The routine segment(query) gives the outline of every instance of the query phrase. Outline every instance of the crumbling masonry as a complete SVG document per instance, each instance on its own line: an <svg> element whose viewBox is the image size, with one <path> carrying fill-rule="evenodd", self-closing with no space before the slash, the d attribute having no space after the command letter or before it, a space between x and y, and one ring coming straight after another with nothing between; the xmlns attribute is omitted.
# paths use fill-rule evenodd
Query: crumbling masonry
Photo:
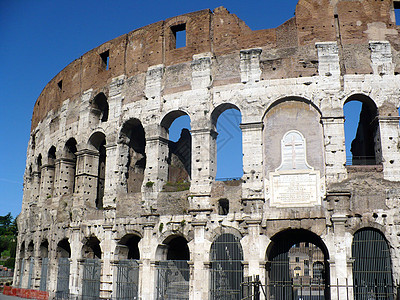
<svg viewBox="0 0 400 300"><path fill-rule="evenodd" d="M242 282L259 278L269 300L298 299L300 294L324 299L396 299L396 282L400 277L400 164L399 136L400 70L400 26L396 25L395 10L400 8L400 0L299 0L294 17L277 28L253 31L239 18L222 7L181 15L143 27L105 43L72 62L47 84L34 106L31 133L27 154L22 211L18 219L19 233L14 287L47 290L51 297L63 298L78 295L84 299L238 299L252 292ZM243 175L241 180L216 181L216 121L226 109L240 110L243 151ZM362 106L357 133L351 147L352 158L346 160L343 106L350 101L360 101ZM190 130L183 130L178 142L169 141L169 129L174 120L184 114L190 117ZM180 32L186 34L186 44L180 48L175 39Z"/></svg>

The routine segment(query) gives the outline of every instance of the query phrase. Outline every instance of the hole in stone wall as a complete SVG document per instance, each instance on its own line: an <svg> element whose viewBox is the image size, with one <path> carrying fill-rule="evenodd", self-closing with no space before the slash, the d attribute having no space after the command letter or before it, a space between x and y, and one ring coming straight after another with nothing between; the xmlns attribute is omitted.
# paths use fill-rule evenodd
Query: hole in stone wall
<svg viewBox="0 0 400 300"><path fill-rule="evenodd" d="M212 122L218 133L216 142L217 146L216 159L216 180L224 181L233 179L237 180L241 178L243 174L243 162L242 139L242 132L240 128L241 120L241 114L238 108L231 104L222 104L215 109L212 114Z"/></svg>
<svg viewBox="0 0 400 300"><path fill-rule="evenodd" d="M191 172L192 145L190 129L190 117L183 112L179 111L175 111L168 114L163 120L161 124L165 129L169 138L168 147L168 151L169 151L167 159L168 167L168 181L171 185L177 183L182 184L190 182ZM180 189L179 185L177 188Z"/></svg>
<svg viewBox="0 0 400 300"><path fill-rule="evenodd" d="M168 244L167 260L186 260L186 261L190 260L190 255L189 250L186 239L182 237L176 237L171 240Z"/></svg>
<svg viewBox="0 0 400 300"><path fill-rule="evenodd" d="M108 70L109 70L109 58L110 60L109 54L109 50L106 51L100 54L103 69Z"/></svg>
<svg viewBox="0 0 400 300"><path fill-rule="evenodd" d="M93 99L92 110L93 114L95 114L101 121L102 122L106 122L108 119L109 111L109 107L108 103L107 98L104 94L105 93L100 93Z"/></svg>
<svg viewBox="0 0 400 300"><path fill-rule="evenodd" d="M75 139L71 138L66 142L65 147L65 158L69 159L71 161L72 169L67 180L67 183L68 189L71 193L75 192L75 185L76 165L76 161L77 143Z"/></svg>
<svg viewBox="0 0 400 300"><path fill-rule="evenodd" d="M119 247L119 251L118 255L119 259L140 259L140 256L138 244L141 238L135 235L129 234L127 235L126 235L120 240L119 244L125 247Z"/></svg>
<svg viewBox="0 0 400 300"><path fill-rule="evenodd" d="M48 155L48 164L50 165L54 165L56 157L56 149L53 145L49 150Z"/></svg>
<svg viewBox="0 0 400 300"><path fill-rule="evenodd" d="M70 258L71 256L71 250L70 245L68 239L62 239L57 245L57 258Z"/></svg>
<svg viewBox="0 0 400 300"><path fill-rule="evenodd" d="M220 199L218 202L218 214L221 215L228 215L229 211L229 200L227 199Z"/></svg>
<svg viewBox="0 0 400 300"><path fill-rule="evenodd" d="M371 99L362 95L354 95L347 100L344 106L345 126L346 156L347 156L346 163L348 165L375 165L380 151L380 144L377 139L378 132L377 109L375 105Z"/></svg>
<svg viewBox="0 0 400 300"><path fill-rule="evenodd" d="M47 258L48 256L48 241L46 240L42 242L40 246L40 257L43 258Z"/></svg>
<svg viewBox="0 0 400 300"><path fill-rule="evenodd" d="M106 159L106 147L105 149L106 142L105 135L99 132L95 132L91 137L89 143L97 150L99 154L98 161L97 184L96 193L96 201L95 201L97 209L103 209L104 185L105 181Z"/></svg>
<svg viewBox="0 0 400 300"><path fill-rule="evenodd" d="M140 192L142 184L144 177L144 173L146 165L146 158L145 149L146 145L145 134L144 129L140 121L136 119L131 119L124 124L121 131L120 142L126 146L128 151L127 155L126 170L125 177L126 175L127 191L129 193Z"/></svg>
<svg viewBox="0 0 400 300"><path fill-rule="evenodd" d="M96 259L101 259L102 255L102 253L100 245L100 241L94 236L92 236L88 238L85 244L82 249L82 257L85 258L89 259L93 259L98 258Z"/></svg>
<svg viewBox="0 0 400 300"><path fill-rule="evenodd" d="M62 91L63 83L63 82L61 79L57 84L58 87L60 91Z"/></svg>
<svg viewBox="0 0 400 300"><path fill-rule="evenodd" d="M170 27L172 32L172 39L171 44L173 49L179 48L186 47L186 24L181 24L173 26Z"/></svg>

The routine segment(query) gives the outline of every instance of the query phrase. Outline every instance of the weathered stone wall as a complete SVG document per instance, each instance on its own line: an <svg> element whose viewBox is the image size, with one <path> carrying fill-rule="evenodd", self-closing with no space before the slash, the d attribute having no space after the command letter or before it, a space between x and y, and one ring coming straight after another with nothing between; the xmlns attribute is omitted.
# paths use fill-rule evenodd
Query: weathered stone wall
<svg viewBox="0 0 400 300"><path fill-rule="evenodd" d="M361 228L374 228L382 232L390 246L394 278L400 278L400 235L399 198L400 165L398 108L400 96L400 39L393 12L393 1L350 1L300 0L296 9L296 16L275 29L252 31L237 17L221 7L213 11L205 10L172 18L138 29L95 48L70 64L47 84L37 101L33 112L31 138L28 147L22 212L18 219L19 231L15 284L27 288L28 265L21 270L22 259L36 258L32 287L39 288L40 278L41 244L48 241L49 273L48 289L53 295L57 288L57 261L63 249L59 242L68 239L71 263L69 289L72 294L82 293L82 251L95 236L102 253L101 297L115 296L115 266L121 241L129 234L139 237L140 279L139 293L143 299L153 299L156 267L172 237L183 236L188 242L191 272L190 299L208 299L210 273L209 268L211 243L222 233L230 233L240 238L245 276L259 275L263 284L269 281L265 267L268 260L267 250L274 236L289 229L301 229L320 237L327 249L331 282L353 281L351 247L354 233ZM346 166L343 105L356 99L376 109L374 142L375 160L373 165ZM241 180L226 182L215 181L218 164L216 154L216 120L224 110L239 109L242 118L243 174ZM171 181L171 173L180 174L185 163L174 157L178 169L171 170L168 129L175 118L188 114L191 124L190 159L190 180ZM288 174L278 170L284 156L282 139L289 130L297 130L304 138L304 145L287 152L286 157L298 158L304 153L308 166L299 173L294 167ZM140 124L144 129L146 166L143 171L132 171L136 157L125 135L126 124ZM276 187L272 175L283 181L301 173L307 181L292 179L293 195L302 205L278 205L285 192L281 187ZM186 47L175 48L173 28L186 25ZM105 95L107 108L95 102L100 92ZM220 200L229 200L228 212L221 208ZM109 55L109 69L103 63L104 55Z"/></svg>

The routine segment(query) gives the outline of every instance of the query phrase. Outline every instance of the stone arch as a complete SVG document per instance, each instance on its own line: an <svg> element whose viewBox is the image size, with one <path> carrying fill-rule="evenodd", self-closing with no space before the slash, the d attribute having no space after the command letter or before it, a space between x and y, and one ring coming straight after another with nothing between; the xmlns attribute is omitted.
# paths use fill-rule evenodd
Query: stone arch
<svg viewBox="0 0 400 300"><path fill-rule="evenodd" d="M57 266L57 280L56 293L59 295L65 295L65 296L69 295L70 266L71 250L70 244L68 238L63 238L58 242L56 250Z"/></svg>
<svg viewBox="0 0 400 300"><path fill-rule="evenodd" d="M98 151L97 170L97 177L96 198L95 202L96 204L96 208L101 209L103 208L103 201L105 184L106 160L106 137L104 133L100 132L96 132L91 135L88 143L94 148Z"/></svg>
<svg viewBox="0 0 400 300"><path fill-rule="evenodd" d="M168 169L168 182L173 183L190 182L191 175L191 171L192 147L192 139L190 129L181 127L181 132L179 140L175 142L171 140L168 140L168 155L167 159ZM175 110L167 113L162 119L161 124L161 136L169 139L169 130L173 122L178 118L184 116L188 116L190 120L190 115L182 110Z"/></svg>
<svg viewBox="0 0 400 300"><path fill-rule="evenodd" d="M95 236L93 235L86 238L83 244L81 253L81 257L85 259L101 259L102 257L102 252L99 239Z"/></svg>
<svg viewBox="0 0 400 300"><path fill-rule="evenodd" d="M40 275L40 281L39 288L42 292L47 290L47 282L49 271L49 267L48 269L49 263L49 244L47 239L43 239L39 247L39 255Z"/></svg>
<svg viewBox="0 0 400 300"><path fill-rule="evenodd" d="M145 132L140 120L133 118L125 122L122 127L120 134L119 142L121 145L121 154L123 160L122 164L124 164L126 169L125 176L127 193L140 192L144 177L144 173L146 166L146 155L145 151L146 143Z"/></svg>
<svg viewBox="0 0 400 300"><path fill-rule="evenodd" d="M381 162L381 147L379 139L379 132L378 109L376 103L367 95L358 93L348 96L344 102L343 107L345 119L348 118L348 122L356 120L354 116L357 110L349 105L346 106L352 110L347 114L345 107L347 103L353 102L353 103L357 102L361 105L356 132L354 138L350 143L350 130L345 122L345 136L347 148L350 146L351 158L348 151L348 155L347 164L354 165L374 165Z"/></svg>
<svg viewBox="0 0 400 300"><path fill-rule="evenodd" d="M318 107L312 102L307 99L299 97L285 97L277 100L268 107L263 118L263 148L265 177L269 179L269 173L274 171L281 165L283 157L282 141L284 136L291 131L298 131L304 138L304 144L308 150L306 154L306 161L315 171L319 171L322 178L325 171L325 159L324 136L323 127L321 121L322 113Z"/></svg>
<svg viewBox="0 0 400 300"><path fill-rule="evenodd" d="M322 118L323 115L321 110L315 103L310 100L306 98L301 96L297 96L293 95L294 96L286 96L277 98L268 105L263 115L262 120L264 120L269 112L274 108L279 105L286 102L292 101L301 102L309 105L315 109L319 114Z"/></svg>
<svg viewBox="0 0 400 300"><path fill-rule="evenodd" d="M385 295L385 299L394 299L393 280L393 275L392 262L390 252L390 247L388 241L381 231L371 227L363 227L354 233L352 245L352 256L354 260L353 267L353 283L355 290L355 299L357 300L372 297L377 298L381 295Z"/></svg>
<svg viewBox="0 0 400 300"><path fill-rule="evenodd" d="M213 230L211 234L210 235L210 242L212 242L218 238L218 236L222 235L223 234L230 234L235 236L241 241L244 235L237 229L233 227L224 226L220 226Z"/></svg>
<svg viewBox="0 0 400 300"><path fill-rule="evenodd" d="M211 245L210 250L211 276L211 299L217 299L224 298L229 295L229 299L235 299L239 300L241 295L241 284L243 281L243 267L242 263L243 259L243 250L238 236L230 233L223 233L216 238Z"/></svg>
<svg viewBox="0 0 400 300"><path fill-rule="evenodd" d="M223 103L214 108L211 114L211 120L212 130L219 133L216 134L212 134L212 144L210 150L211 161L214 161L216 178L220 180L228 179L240 179L243 175L243 166L242 133L240 127L242 116L241 110L235 104L229 103Z"/></svg>
<svg viewBox="0 0 400 300"><path fill-rule="evenodd" d="M109 107L107 98L103 92L99 92L93 99L91 105L91 110L95 117L102 122L104 122L108 121L109 113Z"/></svg>
<svg viewBox="0 0 400 300"><path fill-rule="evenodd" d="M48 152L48 158L47 156L48 161L48 165L50 165L54 166L56 158L56 148L53 144L53 146L51 146Z"/></svg>
<svg viewBox="0 0 400 300"><path fill-rule="evenodd" d="M60 168L67 177L66 179L67 193L75 193L75 178L76 174L77 156L78 149L77 148L77 142L75 138L69 138L65 144L63 150L63 155L62 159L60 163Z"/></svg>
<svg viewBox="0 0 400 300"><path fill-rule="evenodd" d="M304 265L312 265L317 261L322 261L324 265L323 275L323 279L318 281L316 287L320 293L329 299L329 284L330 280L329 273L329 253L327 248L321 237L308 230L302 229L288 229L279 232L272 237L269 246L267 247L266 254L267 265L266 272L267 283L274 288L270 288L270 296L276 299L292 299L292 294L297 292L300 294L302 287L296 289L291 285L310 283L312 279L309 274L299 273L300 275L296 276L294 268L299 266L304 271Z"/></svg>
<svg viewBox="0 0 400 300"><path fill-rule="evenodd" d="M138 260L140 259L139 242L141 239L140 235L134 234L125 234L118 242L116 248L115 255L119 260L126 259L133 259Z"/></svg>

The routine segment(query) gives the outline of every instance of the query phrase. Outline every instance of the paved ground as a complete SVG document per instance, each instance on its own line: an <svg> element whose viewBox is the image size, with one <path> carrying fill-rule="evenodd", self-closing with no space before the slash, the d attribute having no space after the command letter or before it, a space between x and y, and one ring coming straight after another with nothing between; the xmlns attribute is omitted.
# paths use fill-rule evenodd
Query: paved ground
<svg viewBox="0 0 400 300"><path fill-rule="evenodd" d="M0 294L0 300L13 300L24 299L24 298L9 296L5 296L7 295Z"/></svg>

